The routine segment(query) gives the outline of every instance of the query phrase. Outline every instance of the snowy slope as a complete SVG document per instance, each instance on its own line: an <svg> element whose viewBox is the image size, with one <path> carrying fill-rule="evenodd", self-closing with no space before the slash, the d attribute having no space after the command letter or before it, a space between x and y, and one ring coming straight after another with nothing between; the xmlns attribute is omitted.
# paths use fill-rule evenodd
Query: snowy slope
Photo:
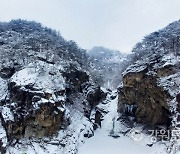
<svg viewBox="0 0 180 154"><path fill-rule="evenodd" d="M109 103L104 106L108 111L109 111L107 115L105 115L104 119L102 122L102 127L98 129L95 133L94 137L91 138L86 140L85 144L81 146L77 154L130 154L134 153L143 154L167 154L167 148L169 147L169 143L167 142L162 143L160 142L155 143L151 146L147 146L152 144L150 136L141 132L141 127L133 128L131 129L127 127L122 123L118 121L117 120L117 101L118 103L117 97L113 100L109 100ZM175 151L178 154L178 150L174 148L171 152L171 154L174 154ZM136 135L134 137L134 132L140 132L140 136ZM129 132L125 134L121 132L125 132L127 131ZM177 142L177 146L178 148L178 144Z"/></svg>
<svg viewBox="0 0 180 154"><path fill-rule="evenodd" d="M19 19L0 23L0 107L0 153L5 154L20 154L24 153L31 154L56 154L75 154L79 146L83 141L85 137L93 136L93 123L90 121L89 116L91 112L91 104L87 99L89 90L95 93L96 87L92 81L87 68L88 66L88 60L85 50L80 48L74 41L67 41L61 36L59 32L43 26L39 23ZM95 101L98 103L99 99Z"/></svg>

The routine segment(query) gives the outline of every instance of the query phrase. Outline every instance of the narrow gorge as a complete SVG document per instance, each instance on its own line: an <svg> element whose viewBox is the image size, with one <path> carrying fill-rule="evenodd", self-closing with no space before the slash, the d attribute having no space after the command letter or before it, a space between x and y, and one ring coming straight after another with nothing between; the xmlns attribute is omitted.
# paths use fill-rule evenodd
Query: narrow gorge
<svg viewBox="0 0 180 154"><path fill-rule="evenodd" d="M131 54L125 54L116 50L112 50L99 46L87 51L79 47L76 42L65 40L58 32L33 21L28 21L19 19L0 23L0 135L0 154L86 154L90 153L95 154L116 154L120 152L124 154L140 153L157 154L180 154L180 61L180 21L177 21L158 31L150 34L146 37L134 47ZM158 135L154 132L165 132ZM170 133L169 137L166 133Z"/></svg>

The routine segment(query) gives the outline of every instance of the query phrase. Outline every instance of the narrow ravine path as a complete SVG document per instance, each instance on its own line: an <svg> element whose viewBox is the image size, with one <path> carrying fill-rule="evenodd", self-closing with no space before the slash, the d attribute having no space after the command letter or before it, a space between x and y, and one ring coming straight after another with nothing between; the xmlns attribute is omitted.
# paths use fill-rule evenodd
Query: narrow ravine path
<svg viewBox="0 0 180 154"><path fill-rule="evenodd" d="M85 144L80 147L79 150L78 154L134 154L164 154L166 153L165 148L165 147L159 144L156 144L151 147L147 146L147 138L144 137L141 141L134 141L132 138L119 133L119 127L124 127L120 124L116 122L117 114L117 106L118 98L116 97L115 99L110 101L106 106L109 112L105 115L104 119L102 122L102 127L96 130L94 136L91 138L86 140ZM119 136L119 137L116 136L120 135ZM116 137L111 137L114 136Z"/></svg>

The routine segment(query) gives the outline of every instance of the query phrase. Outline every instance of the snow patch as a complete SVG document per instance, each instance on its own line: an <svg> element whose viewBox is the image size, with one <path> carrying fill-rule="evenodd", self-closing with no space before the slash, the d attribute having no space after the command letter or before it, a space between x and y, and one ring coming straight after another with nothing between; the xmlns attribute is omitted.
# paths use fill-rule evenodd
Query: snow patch
<svg viewBox="0 0 180 154"><path fill-rule="evenodd" d="M136 153L141 154L166 154L166 148L163 144L159 143L154 144L152 147L146 145L150 143L151 143L149 137L145 134L143 134L143 136L142 140L134 140L131 133L125 135L119 132L130 130L130 128L128 128L119 121L117 121L117 117L119 116L117 112L117 110L118 96L117 98L113 100L109 100L109 103L104 106L109 112L104 116L104 120L102 122L102 126L101 128L96 130L95 133L94 137L91 138L86 140L85 144L80 147L78 153L79 154L97 154L95 153L102 154L115 154L119 153L128 154ZM114 134L112 134L112 129L113 131Z"/></svg>
<svg viewBox="0 0 180 154"><path fill-rule="evenodd" d="M14 121L14 117L12 112L11 112L10 108L6 107L2 107L1 113L3 117L3 120L4 118L5 122L10 121Z"/></svg>
<svg viewBox="0 0 180 154"><path fill-rule="evenodd" d="M18 85L22 86L31 85L36 88L41 90L41 89L45 92L50 93L53 91L57 91L64 90L65 88L65 81L60 72L50 64L40 63L38 64L41 66L33 66L25 68L17 72L12 76L11 81L11 82L15 82ZM52 71L53 69L54 73L53 75L48 72Z"/></svg>

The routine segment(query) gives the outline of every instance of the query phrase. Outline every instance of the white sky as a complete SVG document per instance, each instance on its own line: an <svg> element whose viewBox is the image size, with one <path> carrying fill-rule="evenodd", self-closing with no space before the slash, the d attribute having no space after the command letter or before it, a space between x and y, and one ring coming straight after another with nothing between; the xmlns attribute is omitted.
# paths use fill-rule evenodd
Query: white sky
<svg viewBox="0 0 180 154"><path fill-rule="evenodd" d="M132 47L146 35L152 32L160 29L172 22L180 19L180 0L0 0L0 21L8 21L12 19L22 18L23 19L34 20L40 22L44 25L60 31L62 35L65 39L72 40L76 41L82 48L89 49L95 46L101 45L111 49L115 49L119 50L123 52L127 52L131 51Z"/></svg>

